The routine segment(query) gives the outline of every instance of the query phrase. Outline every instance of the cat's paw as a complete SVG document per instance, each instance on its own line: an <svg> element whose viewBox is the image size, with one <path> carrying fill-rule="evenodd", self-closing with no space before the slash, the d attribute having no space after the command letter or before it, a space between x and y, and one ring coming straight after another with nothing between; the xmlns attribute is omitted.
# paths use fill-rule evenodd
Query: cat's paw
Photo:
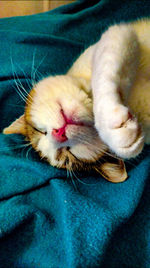
<svg viewBox="0 0 150 268"><path fill-rule="evenodd" d="M123 105L119 104L112 107L114 108L110 107L101 111L99 118L95 118L95 125L98 131L100 136L104 142L108 145L111 150L119 156L123 158L129 158L134 157L140 153L143 147L144 142L144 138L140 126L139 126L136 118L130 113L128 108Z"/></svg>

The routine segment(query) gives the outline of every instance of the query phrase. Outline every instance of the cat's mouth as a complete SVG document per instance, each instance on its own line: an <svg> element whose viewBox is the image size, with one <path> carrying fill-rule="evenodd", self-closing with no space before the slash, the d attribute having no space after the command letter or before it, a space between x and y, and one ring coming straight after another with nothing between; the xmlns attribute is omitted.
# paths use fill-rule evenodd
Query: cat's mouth
<svg viewBox="0 0 150 268"><path fill-rule="evenodd" d="M84 172L89 172L92 170L94 170L99 173L106 179L109 181L117 183L117 182L121 182L127 179L127 174L126 169L124 163L121 159L117 158L109 153L105 152L107 153L103 158L99 157L93 161L89 161L77 158L70 150L70 147L64 147L58 151L58 159L62 154L64 150L68 151L69 154L66 155L61 164L60 168L66 169L75 174L74 171Z"/></svg>
<svg viewBox="0 0 150 268"><path fill-rule="evenodd" d="M79 121L81 120L76 121L71 117L67 117L67 116L64 111L65 110L61 109L60 112L64 120L64 124L61 128L55 129L52 130L52 135L55 141L60 142L58 143L63 143L67 141L68 139L67 135L66 134L66 129L69 125L82 126L80 127L85 126L91 127L92 126L84 123L85 122Z"/></svg>

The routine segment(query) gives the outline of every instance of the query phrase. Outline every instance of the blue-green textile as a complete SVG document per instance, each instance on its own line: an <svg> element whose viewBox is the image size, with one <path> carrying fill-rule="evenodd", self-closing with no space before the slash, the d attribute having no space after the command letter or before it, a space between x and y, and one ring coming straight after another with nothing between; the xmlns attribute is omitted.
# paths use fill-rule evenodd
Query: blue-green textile
<svg viewBox="0 0 150 268"><path fill-rule="evenodd" d="M115 184L109 183L97 174L77 174L80 181L74 178L74 182L66 176L66 172L52 167L40 160L38 156L30 147L22 146L26 144L23 137L16 135L6 135L0 134L0 268L93 268L97 267L104 268L150 268L150 184L149 180L150 174L150 147L147 147L139 158L126 163L129 175L129 179L125 183ZM89 1L79 1L47 13L30 16L0 19L0 126L1 130L16 118L23 113L24 103L16 91L15 78L19 88L23 86L29 91L31 79L36 80L50 74L64 74L84 48L98 40L101 34L109 25L122 21L128 21L150 15L150 1L146 0L100 0L91 0Z"/></svg>

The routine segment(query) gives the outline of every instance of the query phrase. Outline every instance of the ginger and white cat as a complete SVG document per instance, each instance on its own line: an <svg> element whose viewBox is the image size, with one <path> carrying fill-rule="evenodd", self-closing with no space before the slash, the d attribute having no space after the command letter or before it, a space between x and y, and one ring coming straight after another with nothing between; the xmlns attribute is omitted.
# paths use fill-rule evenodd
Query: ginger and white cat
<svg viewBox="0 0 150 268"><path fill-rule="evenodd" d="M122 160L113 161L111 157L106 162L102 159L111 152L121 158L129 158L137 156L142 150L144 142L150 143L150 20L144 20L133 23L116 25L112 26L105 32L97 43L87 49L76 61L66 75L62 75L45 78L35 85L28 96L25 108L25 113L8 127L4 129L4 134L19 133L25 135L30 141L33 147L43 157L52 165L57 167L78 170L95 168L98 171L107 179L114 182L124 181L127 177L124 164Z"/></svg>

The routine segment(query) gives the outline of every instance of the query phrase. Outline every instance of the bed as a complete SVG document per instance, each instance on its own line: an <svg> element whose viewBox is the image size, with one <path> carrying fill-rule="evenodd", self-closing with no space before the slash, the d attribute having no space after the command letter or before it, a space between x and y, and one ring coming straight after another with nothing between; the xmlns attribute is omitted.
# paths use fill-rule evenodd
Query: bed
<svg viewBox="0 0 150 268"><path fill-rule="evenodd" d="M143 153L135 160L127 161L126 165L129 177L124 183L114 184L107 181L99 175L94 173L77 174L78 179L67 177L66 171L54 168L42 161L34 151L20 135L4 135L1 132L0 137L0 268L94 268L98 267L105 268L150 268L150 184L149 180L150 174L150 146L145 146ZM111 24L128 21L150 16L150 2L146 0L108 0L94 1L81 0L45 13L29 16L0 19L0 125L1 131L23 113L24 102L15 89L24 87L29 92L32 80L36 81L48 75L63 74L67 71L77 57L84 49L98 40L105 29Z"/></svg>

